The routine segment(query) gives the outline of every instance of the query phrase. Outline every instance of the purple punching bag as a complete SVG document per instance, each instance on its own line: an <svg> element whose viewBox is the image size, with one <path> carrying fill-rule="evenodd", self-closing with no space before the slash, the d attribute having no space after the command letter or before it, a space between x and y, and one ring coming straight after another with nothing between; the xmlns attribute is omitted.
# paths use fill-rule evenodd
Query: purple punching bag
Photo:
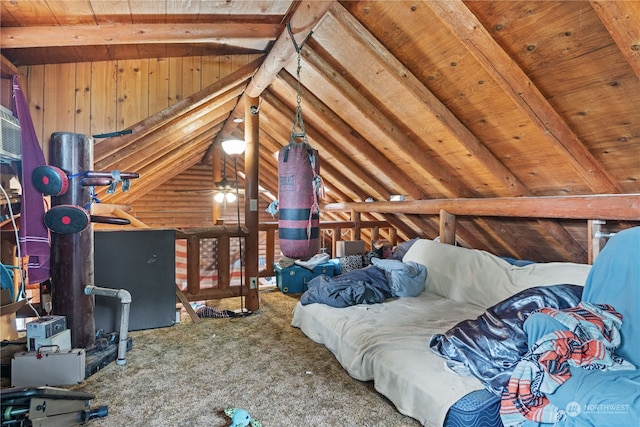
<svg viewBox="0 0 640 427"><path fill-rule="evenodd" d="M279 192L278 196L279 210L279 232L280 248L283 255L293 259L308 259L318 253L320 245L319 220L319 208L318 199L322 187L319 175L319 161L318 152L306 143L291 143L281 149L279 153Z"/></svg>

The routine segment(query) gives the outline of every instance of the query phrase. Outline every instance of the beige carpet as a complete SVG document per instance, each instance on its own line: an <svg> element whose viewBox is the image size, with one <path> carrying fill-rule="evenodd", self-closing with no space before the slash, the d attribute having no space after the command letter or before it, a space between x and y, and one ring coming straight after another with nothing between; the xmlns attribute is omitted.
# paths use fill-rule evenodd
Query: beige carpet
<svg viewBox="0 0 640 427"><path fill-rule="evenodd" d="M127 355L127 363L123 367L112 363L74 388L95 394L92 406L108 405L109 416L91 421L91 426L197 426L220 427L229 425L230 420L222 410L231 407L244 408L264 426L420 426L418 422L399 413L391 403L373 389L373 384L360 382L351 378L326 348L309 340L301 331L290 326L291 314L297 299L274 290L261 292L261 309L247 318L218 319L206 318L195 325L188 316L183 316L180 324L166 328L132 332L133 348ZM239 309L239 299L233 298L220 301L217 308Z"/></svg>

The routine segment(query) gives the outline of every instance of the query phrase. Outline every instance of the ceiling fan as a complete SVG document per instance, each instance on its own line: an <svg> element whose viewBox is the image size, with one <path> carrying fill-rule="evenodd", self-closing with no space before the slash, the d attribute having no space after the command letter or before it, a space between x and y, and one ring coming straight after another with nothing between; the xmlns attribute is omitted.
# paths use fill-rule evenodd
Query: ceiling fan
<svg viewBox="0 0 640 427"><path fill-rule="evenodd" d="M240 194L244 195L244 188L237 188L237 180L228 180L226 173L226 153L224 163L223 161L222 177L220 181L214 182L215 187L212 189L193 189L175 190L176 192L206 194L213 194L215 200L219 203L225 202L233 203ZM276 197L272 195L269 191L260 186L258 191L270 199L276 200ZM244 174L240 173L239 174L244 178Z"/></svg>

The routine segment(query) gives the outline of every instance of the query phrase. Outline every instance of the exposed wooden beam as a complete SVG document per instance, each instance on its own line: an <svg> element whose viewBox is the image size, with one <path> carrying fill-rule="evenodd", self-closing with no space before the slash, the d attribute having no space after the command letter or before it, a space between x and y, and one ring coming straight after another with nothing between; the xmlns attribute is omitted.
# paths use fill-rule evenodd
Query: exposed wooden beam
<svg viewBox="0 0 640 427"><path fill-rule="evenodd" d="M134 144L128 144L113 154L106 156L102 156L94 161L95 167L101 170L108 170L115 167L125 170L132 167L132 165L141 161L150 161L159 157L165 148L177 144L213 127L221 128L221 123L226 117L242 90L240 86L223 94L218 98L200 106L192 111L179 116L162 127L137 139Z"/></svg>
<svg viewBox="0 0 640 427"><path fill-rule="evenodd" d="M345 155L344 148L347 143L345 135L353 135L354 131L339 117L312 93L303 88L302 95L305 105L305 126L311 129L314 140L320 140L322 148L339 163L341 168L343 168L365 183L363 190L367 193L363 200L368 196L383 200L388 200L393 191L382 184L377 176L372 176L369 171L350 156ZM289 73L282 73L274 80L273 89L263 94L268 105L277 106L279 110L284 110L284 105L272 92L284 91L288 99L295 99L296 95L295 81ZM293 111L289 110L289 117L293 118Z"/></svg>
<svg viewBox="0 0 640 427"><path fill-rule="evenodd" d="M322 19L327 11L335 1L311 1L307 0L302 2L297 8L290 20L290 29L293 36L293 40L288 30L284 30L280 35L271 49L264 62L247 87L247 95L251 97L258 97L262 93L284 66L297 51L294 45L301 46L316 26Z"/></svg>
<svg viewBox="0 0 640 427"><path fill-rule="evenodd" d="M640 78L640 2L636 1L608 1L592 0L590 3L604 25L611 35L614 41L638 78Z"/></svg>
<svg viewBox="0 0 640 427"><path fill-rule="evenodd" d="M2 78L9 79L14 75L20 74L18 70L4 55L0 55L0 73ZM3 31L4 33L4 28Z"/></svg>
<svg viewBox="0 0 640 427"><path fill-rule="evenodd" d="M356 132L370 141L363 149L368 149L365 155L382 173L393 180L395 188L403 189L411 198L418 199L432 197L411 177L407 175L385 157L379 154L384 150L390 150L404 153L405 157L412 160L417 168L423 171L438 186L438 190L450 196L461 195L467 195L467 189L459 183L443 183L440 179L438 166L429 155L414 144L409 137L405 134L386 116L363 95L358 89L353 86L314 51L308 47L303 50L306 65L304 77L306 85L316 88L323 88L328 91L332 91L333 95L328 106L334 111L339 111L343 120L357 124ZM288 71L295 74L294 70Z"/></svg>
<svg viewBox="0 0 640 427"><path fill-rule="evenodd" d="M134 143L143 137L162 128L179 116L186 114L215 99L224 93L243 84L254 74L263 58L258 58L199 92L188 97L175 104L170 106L130 127L133 133L99 141L95 145L94 154L96 164L108 156L113 155L127 146Z"/></svg>
<svg viewBox="0 0 640 427"><path fill-rule="evenodd" d="M244 23L208 23L200 24L192 23L188 25L176 24L153 24L149 23L127 24L118 23L95 25L49 26L3 27L0 36L0 43L3 49L20 48L78 46L117 45L137 44L210 43L242 44L242 40L262 41L266 44L276 39L283 29L283 25L277 24L242 22Z"/></svg>
<svg viewBox="0 0 640 427"><path fill-rule="evenodd" d="M315 37L327 48L333 40L330 35L346 30L347 35L341 38L349 41L352 45L348 51L343 44L343 49L331 51L333 55L341 62L349 61L348 56L354 57L353 61L363 61L361 68L366 69L366 62L374 62L382 65L376 71L376 76L385 75L384 81L402 87L406 92L405 101L425 110L425 114L430 114L460 142L470 154L506 188L507 192L515 196L533 195L524 184L489 151L459 120L454 114L372 35L339 4L332 7L323 27L324 33ZM354 104L365 106L371 110L365 116L367 120L379 122L380 136L388 132L391 136L389 144L395 144L399 152L403 151L423 170L444 188L443 194L455 197L480 197L476 192L458 181L444 181L440 175L440 169L425 150L401 132L399 128L385 119L379 117L384 115L379 112L358 91L346 89L350 86L345 82L340 87L340 91L350 94ZM559 243L573 256L580 258L586 256L585 251L565 229L552 221L545 225L560 239ZM478 219L478 224L487 233L511 247L514 252L520 249L515 241L506 236L500 238L495 232L495 224L491 218ZM331 75L332 85L344 81L337 71L323 70L325 75ZM309 58L311 63L318 62L308 53L309 49L305 49L305 58ZM340 24L327 30L326 26Z"/></svg>
<svg viewBox="0 0 640 427"><path fill-rule="evenodd" d="M547 136L594 192L603 194L623 192L622 188L603 166L593 156L520 67L499 45L462 1L423 1L440 19L464 44L468 50L510 98L514 104L524 112L534 125Z"/></svg>
<svg viewBox="0 0 640 427"><path fill-rule="evenodd" d="M447 199L398 202L344 203L328 204L322 207L326 210L353 211L366 212L427 214L439 215L441 208L454 215L479 216L581 219L624 220L637 221L640 216L640 194L604 194L602 195L555 197L557 196L465 199Z"/></svg>
<svg viewBox="0 0 640 427"><path fill-rule="evenodd" d="M375 58L377 66L383 67L388 84L394 83L405 88L407 94L405 103L414 102L411 104L427 109L432 118L449 131L462 146L490 172L503 187L513 196L527 195L528 190L521 181L492 154L489 150L423 83L352 16L342 7L337 5L330 10L331 15L349 34L349 39L357 42L361 51L371 51ZM471 197L475 194L464 194ZM418 162L423 163L422 158ZM462 195L458 191L458 196Z"/></svg>

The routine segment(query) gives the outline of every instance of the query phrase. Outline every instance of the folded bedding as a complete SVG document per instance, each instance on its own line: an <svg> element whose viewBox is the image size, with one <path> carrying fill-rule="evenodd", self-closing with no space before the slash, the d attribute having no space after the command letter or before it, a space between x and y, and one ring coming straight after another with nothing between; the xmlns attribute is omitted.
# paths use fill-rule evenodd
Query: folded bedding
<svg viewBox="0 0 640 427"><path fill-rule="evenodd" d="M399 260L372 258L372 265L359 269L353 270L336 276L318 275L308 282L308 288L301 297L301 304L322 303L334 307L341 308L359 304L373 304L380 303L391 297L410 297L419 295L424 289L427 272L425 266L414 262L405 263Z"/></svg>

